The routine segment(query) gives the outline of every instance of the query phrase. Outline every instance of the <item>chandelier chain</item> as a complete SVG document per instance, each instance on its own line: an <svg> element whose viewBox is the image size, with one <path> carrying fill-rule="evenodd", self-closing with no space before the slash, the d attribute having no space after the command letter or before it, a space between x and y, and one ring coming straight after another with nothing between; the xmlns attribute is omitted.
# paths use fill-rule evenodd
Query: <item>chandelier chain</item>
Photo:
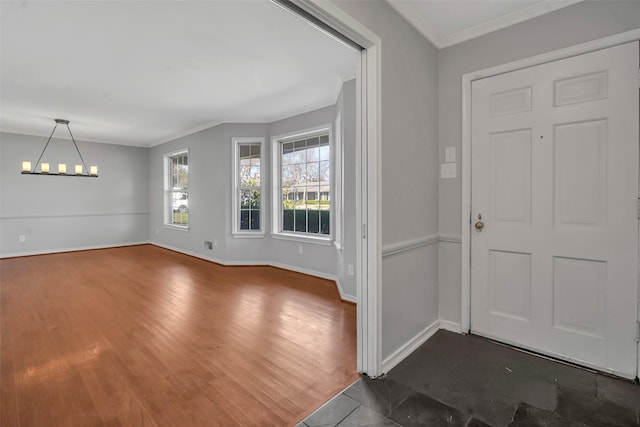
<svg viewBox="0 0 640 427"><path fill-rule="evenodd" d="M49 137L41 154L36 163L34 170L37 169L38 165L39 165L42 158L47 148L58 125L57 121Z"/></svg>
<svg viewBox="0 0 640 427"><path fill-rule="evenodd" d="M80 158L84 167L84 169L88 171L89 170L86 165L82 155L81 154L72 133L68 123L66 123L66 126L68 130L75 147Z"/></svg>

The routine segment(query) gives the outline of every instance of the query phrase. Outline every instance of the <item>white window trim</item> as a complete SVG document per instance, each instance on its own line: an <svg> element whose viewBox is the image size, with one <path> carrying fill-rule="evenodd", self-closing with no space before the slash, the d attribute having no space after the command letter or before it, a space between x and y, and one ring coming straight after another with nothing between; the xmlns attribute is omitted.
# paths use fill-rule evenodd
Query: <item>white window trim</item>
<svg viewBox="0 0 640 427"><path fill-rule="evenodd" d="M271 205L272 218L271 237L277 239L296 241L324 245L331 245L333 241L334 231L334 215L335 207L334 203L335 195L334 173L335 169L334 142L333 127L331 123L307 129L274 136L271 139L272 165L272 207ZM332 206L330 214L330 233L327 235L318 235L311 233L292 232L290 231L285 232L281 230L282 219L281 182L281 143L298 138L306 138L328 133L329 139L329 144L331 156L330 163L331 172L330 195Z"/></svg>
<svg viewBox="0 0 640 427"><path fill-rule="evenodd" d="M190 220L188 225L183 225L172 223L172 218L169 212L171 204L169 187L170 183L169 172L170 174L169 163L169 158L181 154L186 153L189 160L189 181L191 181L191 158L189 148L187 147L163 154L164 188L163 186L164 196L164 204L163 202L164 212L163 216L164 222L164 228L185 231L189 231L190 225ZM191 192L189 189L189 197Z"/></svg>
<svg viewBox="0 0 640 427"><path fill-rule="evenodd" d="M333 240L334 245L339 253L342 253L342 241L344 237L343 220L344 214L343 210L344 202L344 144L343 139L344 133L342 124L343 114L343 110L341 107L337 112L335 123L334 145L331 147L332 159L331 182L335 184L331 186L335 200L331 202L334 207L331 212L331 224L336 225L332 230L334 239Z"/></svg>
<svg viewBox="0 0 640 427"><path fill-rule="evenodd" d="M279 240L291 241L296 242L313 244L325 246L332 246L332 240L327 237L319 237L312 233L306 233L284 232L280 232L278 233L272 233L272 238Z"/></svg>
<svg viewBox="0 0 640 427"><path fill-rule="evenodd" d="M266 193L265 192L265 137L232 137L232 144L233 149L232 154L233 174L232 187L232 238L264 238L265 234L265 225L266 221L265 210ZM239 217L240 213L238 196L239 178L239 153L238 149L240 144L255 144L260 143L260 190L261 194L260 207L260 230L240 230Z"/></svg>

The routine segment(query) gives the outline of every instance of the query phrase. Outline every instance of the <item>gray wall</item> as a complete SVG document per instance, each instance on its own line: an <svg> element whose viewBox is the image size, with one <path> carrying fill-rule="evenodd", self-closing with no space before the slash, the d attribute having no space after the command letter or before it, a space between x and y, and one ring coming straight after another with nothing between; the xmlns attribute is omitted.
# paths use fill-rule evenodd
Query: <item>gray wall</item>
<svg viewBox="0 0 640 427"><path fill-rule="evenodd" d="M22 160L30 160L34 166L46 142L46 137L1 133L0 141L0 256L53 252L124 244L148 241L149 190L148 185L148 149L117 145L101 144L78 141L79 148L88 165L93 164L99 167L99 178L58 177L54 176L32 176L20 174ZM51 170L57 170L57 163L67 163L67 169L80 162L71 140L53 139L46 151L43 159L51 164ZM19 243L19 235L26 236L26 242Z"/></svg>
<svg viewBox="0 0 640 427"><path fill-rule="evenodd" d="M186 252L213 258L220 256L225 250L225 221L228 203L227 198L230 193L229 185L230 163L230 148L224 142L225 136L223 126L216 126L151 148L149 155L149 174L148 178L150 194L150 229L151 241ZM184 148L189 149L189 231L164 226L164 154ZM212 241L217 239L217 246L211 251L204 249L204 240Z"/></svg>
<svg viewBox="0 0 640 427"><path fill-rule="evenodd" d="M440 162L444 162L444 154L446 146L455 146L460 159L462 135L462 92L461 79L463 74L533 56L630 30L640 28L640 1L585 1L569 7L442 50L438 52L439 74L439 126ZM440 242L440 299L439 310L441 318L455 322L460 322L460 266L460 243ZM447 236L461 236L461 194L462 182L459 174L457 179L441 180L439 194L439 213L440 233ZM458 160L458 171L462 167Z"/></svg>
<svg viewBox="0 0 640 427"><path fill-rule="evenodd" d="M295 242L277 239L270 239L269 250L272 260L277 263L289 265L324 273L337 277L337 255L335 247L308 243L303 243L304 254L298 254L298 248L299 242ZM326 108L275 122L269 125L269 134L267 140L269 144L269 155L271 152L271 137L329 124L333 125L336 117L336 109L334 105ZM271 168L271 158L268 163Z"/></svg>
<svg viewBox="0 0 640 427"><path fill-rule="evenodd" d="M355 278L345 278L341 276L343 262L355 263L355 233L349 234L350 241L345 255L338 253L334 246L271 238L271 228L271 137L328 124L334 124L337 112L336 105L321 109L268 124L224 124L154 147L150 151L149 179L150 183L150 226L151 239L154 243L225 264L269 264L286 267L340 280L345 296L355 298L356 294ZM265 137L264 155L265 215L263 225L265 232L264 238L234 238L232 234L232 141L234 137ZM189 149L190 159L189 231L164 226L164 176L163 155L184 148ZM354 121L348 125L348 150L352 162L355 155L355 82L347 82L343 91L347 96L341 96L340 111L344 110L345 120ZM347 213L350 223L355 223L355 207L352 202ZM346 198L354 200L355 183L351 183ZM204 248L204 240L216 241L217 245L211 250ZM303 255L298 252L300 244L303 248Z"/></svg>
<svg viewBox="0 0 640 427"><path fill-rule="evenodd" d="M355 265L355 167L347 168L344 250L339 253L334 246L272 239L269 234L271 223L265 218L265 239L237 239L231 235L232 137L265 137L265 172L270 172L271 135L277 135L335 123L337 113L342 114L346 161L353 163L355 159L355 81L348 81L341 92L339 104L268 124L224 124L149 149L114 145L79 142L80 149L88 164L98 164L100 177L96 178L28 176L19 174L22 160L31 160L34 166L47 138L3 133L0 139L1 183L0 204L0 256L7 256L109 246L150 241L188 253L229 264L267 263L339 279L345 296L356 299L355 277L343 274L346 263ZM163 154L188 147L190 154L190 226L188 231L164 226L164 173ZM53 139L44 157L54 170L58 162L66 162L70 169L78 156L71 141ZM204 240L218 242L213 250L205 249ZM270 173L264 175L266 192L270 190ZM266 213L270 210L271 197L265 197ZM19 243L19 235L26 236L26 242ZM299 245L303 245L303 254L299 254Z"/></svg>
<svg viewBox="0 0 640 427"><path fill-rule="evenodd" d="M437 50L383 0L357 1L333 0L335 4L381 38L382 160L381 178L382 182L382 246L401 245L413 240L438 234L438 83ZM424 246L383 257L382 264L382 353L383 361L417 337L433 322L438 319L438 249L434 244L428 247Z"/></svg>

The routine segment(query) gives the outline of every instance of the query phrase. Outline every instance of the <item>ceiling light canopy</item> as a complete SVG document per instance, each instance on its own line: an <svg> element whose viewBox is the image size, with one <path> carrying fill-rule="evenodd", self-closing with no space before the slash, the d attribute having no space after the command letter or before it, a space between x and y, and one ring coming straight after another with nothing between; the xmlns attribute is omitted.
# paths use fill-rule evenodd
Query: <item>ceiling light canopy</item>
<svg viewBox="0 0 640 427"><path fill-rule="evenodd" d="M31 175L69 176L90 177L98 177L98 173L97 166L93 166L87 167L69 126L69 120L61 119L55 119L55 125L47 141L43 150L33 168L31 161L22 161L22 174ZM67 167L66 163L59 163L58 166L57 173L51 171L49 162L41 162L43 156L59 124L66 126L77 153L82 164L75 164L73 173L67 172ZM40 165L40 172L36 171Z"/></svg>

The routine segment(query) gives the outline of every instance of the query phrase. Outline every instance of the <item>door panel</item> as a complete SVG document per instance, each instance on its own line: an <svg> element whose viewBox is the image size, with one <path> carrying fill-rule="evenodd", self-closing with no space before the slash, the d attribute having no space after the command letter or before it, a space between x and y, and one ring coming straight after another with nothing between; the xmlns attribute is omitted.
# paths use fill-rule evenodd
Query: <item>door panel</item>
<svg viewBox="0 0 640 427"><path fill-rule="evenodd" d="M526 87L524 88L516 89L491 95L490 102L490 113L491 117L501 116L525 112L531 110L531 87Z"/></svg>
<svg viewBox="0 0 640 427"><path fill-rule="evenodd" d="M608 97L608 73L606 71L589 74L584 76L572 77L554 81L554 106L560 106L605 99Z"/></svg>
<svg viewBox="0 0 640 427"><path fill-rule="evenodd" d="M554 257L553 276L553 298L554 316L553 327L573 333L583 334L597 338L605 338L606 330L606 262L595 260L586 260L561 257Z"/></svg>
<svg viewBox="0 0 640 427"><path fill-rule="evenodd" d="M472 149L471 328L473 332L630 378L636 375L635 323L637 318L638 226L636 203L638 195L638 46L636 42L472 82Z"/></svg>
<svg viewBox="0 0 640 427"><path fill-rule="evenodd" d="M514 223L521 226L529 226L531 219L531 129L504 132L491 135L491 165L493 193L493 209L495 221L506 223Z"/></svg>
<svg viewBox="0 0 640 427"><path fill-rule="evenodd" d="M531 254L490 250L491 263L490 282L492 298L491 314L518 319L525 321L530 321L531 307Z"/></svg>
<svg viewBox="0 0 640 427"><path fill-rule="evenodd" d="M584 228L590 227L599 228L606 226L606 190L605 183L606 171L607 123L605 119L584 122L556 125L554 131L554 162L555 228L575 227Z"/></svg>

